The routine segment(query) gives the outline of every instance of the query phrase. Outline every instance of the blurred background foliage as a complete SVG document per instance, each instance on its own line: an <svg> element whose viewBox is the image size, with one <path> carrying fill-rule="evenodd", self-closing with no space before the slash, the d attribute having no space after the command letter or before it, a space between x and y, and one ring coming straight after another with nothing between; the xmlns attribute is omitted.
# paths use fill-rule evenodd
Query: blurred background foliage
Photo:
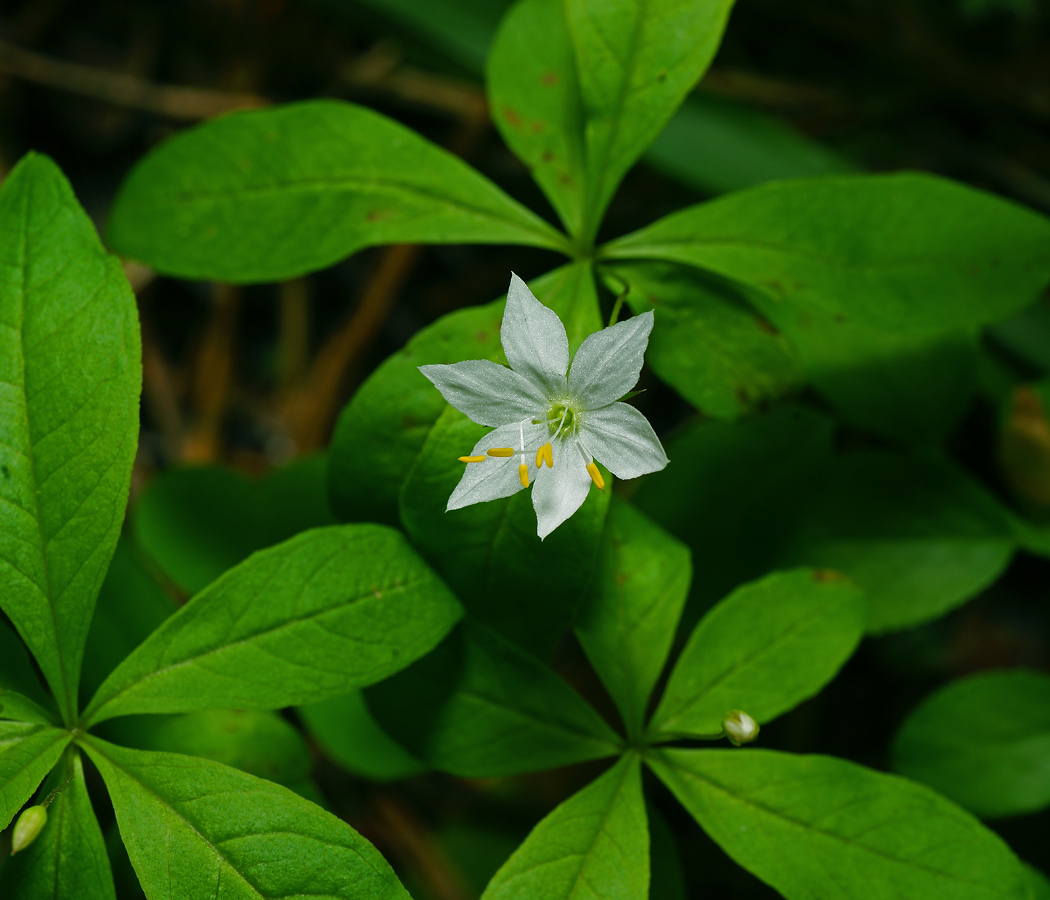
<svg viewBox="0 0 1050 900"><path fill-rule="evenodd" d="M140 307L144 345L143 423L129 526L102 594L87 656L86 690L178 604L249 553L332 518L325 491L323 451L340 408L372 370L421 328L454 309L488 302L504 290L511 269L530 279L559 264L553 253L522 248L394 246L363 251L328 270L284 284L241 287L166 279L129 263ZM555 221L549 204L491 126L481 81L486 54L507 0L8 0L0 4L0 169L32 148L57 160L99 227L129 168L163 137L225 111L316 97L340 97L378 109L463 157L516 198ZM1050 1L1036 0L739 0L715 64L616 195L600 237L616 237L689 203L774 179L844 172L919 169L951 176L1050 214ZM381 731L358 695L286 714L209 714L114 721L110 737L130 743L209 756L288 785L345 817L388 856L418 900L474 898L535 822L595 772L591 765L509 779L469 781L429 772ZM886 770L893 737L903 719L931 690L958 676L1000 667L1050 668L1047 561L1020 553L997 582L976 599L931 625L868 641L827 691L762 731L762 744L800 752L829 752ZM1050 307L1044 304L990 331L979 346L973 397L966 409L943 411L952 451L994 491L1015 498L1036 520L1050 517L1050 387ZM737 898L774 894L728 860L654 782L652 897L670 900L722 891ZM696 510L698 528L713 540L732 523L732 501L765 491L744 469L711 488L710 505ZM1024 859L1050 870L1050 811L992 823ZM773 430L768 462L787 465L824 431L805 418L777 431L775 417L746 427ZM663 435L696 417L693 408L649 374L644 408ZM570 641L556 651L557 669L611 718L613 706ZM123 897L141 896L106 812L104 792L96 792ZM660 501L656 485L638 496L642 508ZM874 439L847 432L839 439L864 445ZM773 471L759 458L752 471Z"/></svg>

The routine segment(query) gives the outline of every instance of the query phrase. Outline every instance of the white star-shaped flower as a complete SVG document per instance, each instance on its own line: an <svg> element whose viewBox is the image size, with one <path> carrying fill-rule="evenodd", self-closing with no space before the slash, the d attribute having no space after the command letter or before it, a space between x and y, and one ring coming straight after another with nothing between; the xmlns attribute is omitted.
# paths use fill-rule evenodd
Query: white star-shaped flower
<svg viewBox="0 0 1050 900"><path fill-rule="evenodd" d="M494 428L461 460L467 464L463 477L449 499L446 511L512 495L534 483L532 495L541 540L582 506L592 483L604 491L604 482L595 458L618 478L629 479L664 468L668 457L646 418L633 407L619 401L637 382L654 319L650 311L587 336L570 364L567 334L557 314L539 302L522 279L512 276L500 335L510 369L487 359L418 367L450 403L476 423Z"/></svg>

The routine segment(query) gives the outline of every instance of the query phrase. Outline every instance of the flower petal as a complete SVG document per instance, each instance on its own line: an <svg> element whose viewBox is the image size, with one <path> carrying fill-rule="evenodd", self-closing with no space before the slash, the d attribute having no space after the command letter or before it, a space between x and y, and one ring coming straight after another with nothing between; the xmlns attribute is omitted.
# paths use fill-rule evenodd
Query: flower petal
<svg viewBox="0 0 1050 900"><path fill-rule="evenodd" d="M498 426L518 422L526 418L540 418L545 414L547 400L538 387L520 374L489 360L470 360L449 365L428 365L419 367L419 371L435 385L448 402L478 424L489 426Z"/></svg>
<svg viewBox="0 0 1050 900"><path fill-rule="evenodd" d="M578 448L574 439L563 441L555 441L552 446L554 461L553 468L543 468L537 474L532 496L537 518L537 534L542 540L578 510L586 498L592 482L583 457Z"/></svg>
<svg viewBox="0 0 1050 900"><path fill-rule="evenodd" d="M524 281L512 273L501 330L501 339L508 362L514 370L543 385L549 395L564 391L566 374L569 364L569 348L565 329L558 315L538 301Z"/></svg>
<svg viewBox="0 0 1050 900"><path fill-rule="evenodd" d="M543 425L536 426L529 424L520 429L518 423L500 427L482 437L474 447L470 456L485 456L489 449L497 447L510 447L516 450L520 448L522 431L524 431L525 445L531 449L525 456L505 457L486 457L485 462L465 464L465 472L449 499L446 511L478 503L510 496L523 489L519 475L519 465L524 461L529 467L530 484L536 479L535 452L541 441L546 442L547 430Z"/></svg>
<svg viewBox="0 0 1050 900"><path fill-rule="evenodd" d="M569 393L581 408L590 410L605 406L628 393L638 381L649 336L653 326L653 312L649 311L588 336L576 352L568 378Z"/></svg>
<svg viewBox="0 0 1050 900"><path fill-rule="evenodd" d="M615 402L603 408L589 411L581 417L580 441L589 453L620 479L628 479L663 469L668 464L668 458L659 440L645 416L633 407L621 402Z"/></svg>

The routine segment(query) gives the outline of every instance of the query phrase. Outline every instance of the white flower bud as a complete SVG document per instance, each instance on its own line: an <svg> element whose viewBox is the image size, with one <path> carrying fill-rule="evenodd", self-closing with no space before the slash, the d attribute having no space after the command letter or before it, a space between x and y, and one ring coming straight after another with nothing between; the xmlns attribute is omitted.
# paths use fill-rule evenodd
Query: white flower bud
<svg viewBox="0 0 1050 900"><path fill-rule="evenodd" d="M758 736L760 729L758 724L750 715L740 710L731 710L724 715L722 725L725 735L732 744L737 746L754 741Z"/></svg>
<svg viewBox="0 0 1050 900"><path fill-rule="evenodd" d="M38 805L27 808L20 816L13 829L11 856L32 844L46 824L47 820L47 812L44 806Z"/></svg>

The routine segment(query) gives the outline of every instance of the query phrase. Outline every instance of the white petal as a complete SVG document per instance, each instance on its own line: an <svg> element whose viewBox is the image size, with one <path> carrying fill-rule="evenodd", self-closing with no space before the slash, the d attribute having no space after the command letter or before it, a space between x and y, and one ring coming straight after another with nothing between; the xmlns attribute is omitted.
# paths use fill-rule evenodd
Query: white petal
<svg viewBox="0 0 1050 900"><path fill-rule="evenodd" d="M502 447L520 448L522 430L524 434L526 447L533 448L523 457L487 457L484 462L465 464L465 472L449 499L446 511L456 509L473 504L510 496L524 488L520 483L519 466L524 461L529 467L529 483L536 479L535 449L547 439L547 429L545 425L534 426L528 423L521 430L517 424L503 426L485 435L475 446L469 455L476 456L486 455L489 448Z"/></svg>
<svg viewBox="0 0 1050 900"><path fill-rule="evenodd" d="M569 364L569 351L566 331L557 314L539 302L523 280L512 273L501 330L501 339L508 362L514 370L543 385L548 394L564 392L565 377Z"/></svg>
<svg viewBox="0 0 1050 900"><path fill-rule="evenodd" d="M518 422L526 418L544 416L548 401L537 386L516 372L489 360L470 360L450 365L429 365L419 367L419 371L435 385L448 402L478 424L489 426L497 426Z"/></svg>
<svg viewBox="0 0 1050 900"><path fill-rule="evenodd" d="M617 400L631 390L638 380L648 339L653 326L653 312L649 311L588 336L575 354L568 379L570 396L584 409L597 409Z"/></svg>
<svg viewBox="0 0 1050 900"><path fill-rule="evenodd" d="M537 474L532 497L537 517L537 533L542 540L578 510L586 498L592 482L586 468L586 463L574 440L556 441L552 444L554 468L543 467Z"/></svg>
<svg viewBox="0 0 1050 900"><path fill-rule="evenodd" d="M665 451L647 419L636 409L620 401L600 409L591 410L581 415L580 440L588 452L620 479L628 479L663 469L668 461Z"/></svg>

